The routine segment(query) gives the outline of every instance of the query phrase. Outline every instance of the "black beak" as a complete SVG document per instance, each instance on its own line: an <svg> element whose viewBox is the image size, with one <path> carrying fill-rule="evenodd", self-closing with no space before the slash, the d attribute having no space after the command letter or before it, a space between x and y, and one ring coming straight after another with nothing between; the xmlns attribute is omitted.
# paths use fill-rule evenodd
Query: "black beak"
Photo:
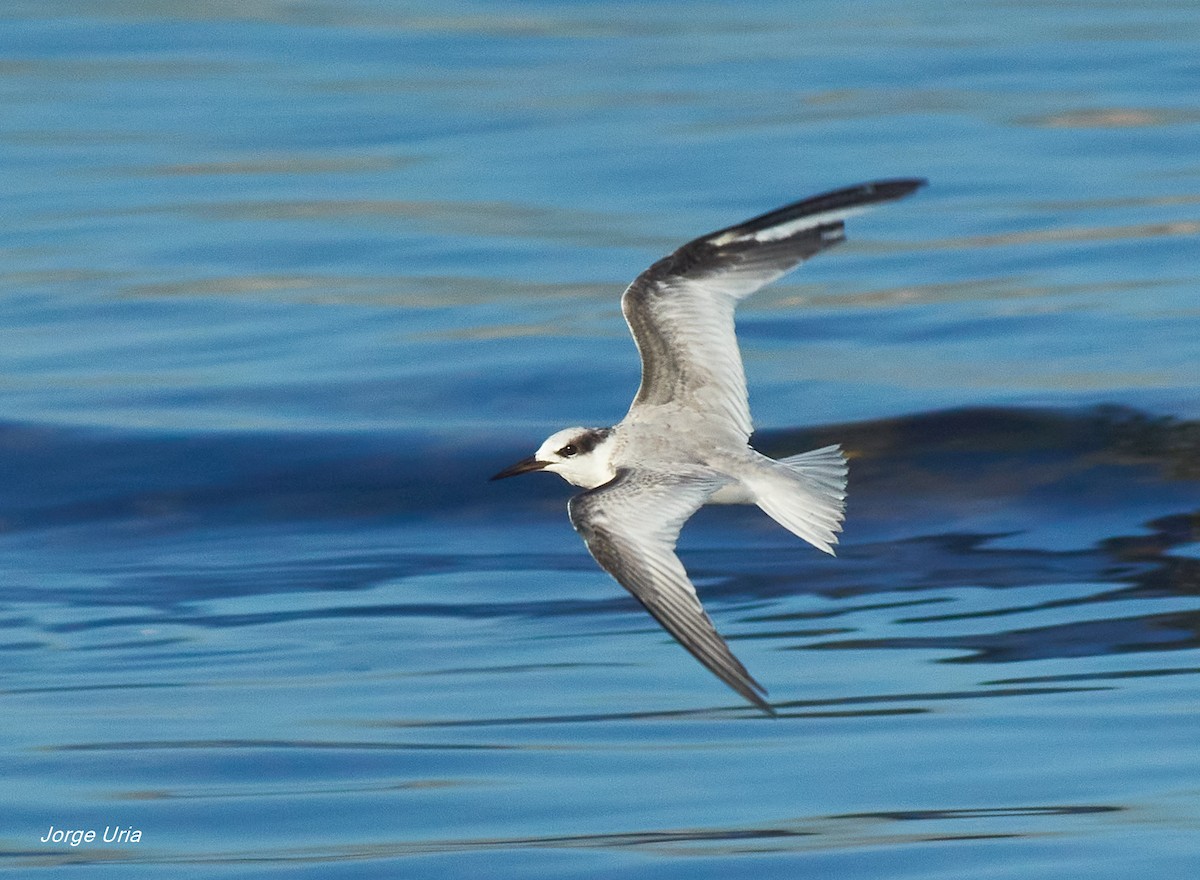
<svg viewBox="0 0 1200 880"><path fill-rule="evenodd" d="M533 455L531 457L524 459L496 474L489 479L493 481L540 470L547 466L551 462L539 461Z"/></svg>

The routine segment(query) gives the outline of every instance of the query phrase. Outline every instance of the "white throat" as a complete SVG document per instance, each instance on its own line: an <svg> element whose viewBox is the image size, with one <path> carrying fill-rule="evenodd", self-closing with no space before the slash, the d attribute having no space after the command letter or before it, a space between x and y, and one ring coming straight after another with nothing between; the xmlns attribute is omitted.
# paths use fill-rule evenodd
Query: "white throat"
<svg viewBox="0 0 1200 880"><path fill-rule="evenodd" d="M545 468L558 474L571 484L587 489L596 488L609 482L616 477L616 472L611 463L609 456L604 454L599 447L593 453L582 455L572 460L551 465Z"/></svg>

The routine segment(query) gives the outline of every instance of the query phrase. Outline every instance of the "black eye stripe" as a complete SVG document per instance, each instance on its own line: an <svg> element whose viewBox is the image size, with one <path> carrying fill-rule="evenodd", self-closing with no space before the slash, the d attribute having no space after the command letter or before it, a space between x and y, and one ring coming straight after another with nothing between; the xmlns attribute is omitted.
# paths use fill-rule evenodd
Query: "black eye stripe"
<svg viewBox="0 0 1200 880"><path fill-rule="evenodd" d="M582 454L589 454L611 433L611 429L594 429L579 434L570 442L558 449L556 454L562 457L567 458Z"/></svg>

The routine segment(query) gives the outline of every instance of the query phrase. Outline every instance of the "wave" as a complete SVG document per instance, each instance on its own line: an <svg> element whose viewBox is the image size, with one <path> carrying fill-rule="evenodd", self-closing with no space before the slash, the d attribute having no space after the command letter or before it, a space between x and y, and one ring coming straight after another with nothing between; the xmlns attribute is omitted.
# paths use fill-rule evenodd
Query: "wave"
<svg viewBox="0 0 1200 880"><path fill-rule="evenodd" d="M559 515L568 489L556 480L535 477L505 484L489 484L486 477L508 462L526 456L541 436L515 437L510 433L440 436L435 433L343 432L137 432L12 423L0 425L0 448L9 476L0 487L0 520L4 532L130 519L186 522L187 526L227 523L384 519L522 510L522 516ZM1082 410L963 409L834 426L761 432L753 444L776 458L830 443L841 443L851 460L850 524L860 534L974 533L1006 518L991 513L1031 512L1032 519L1056 523L1124 511L1153 518L1194 509L1200 470L1200 424L1112 407Z"/></svg>

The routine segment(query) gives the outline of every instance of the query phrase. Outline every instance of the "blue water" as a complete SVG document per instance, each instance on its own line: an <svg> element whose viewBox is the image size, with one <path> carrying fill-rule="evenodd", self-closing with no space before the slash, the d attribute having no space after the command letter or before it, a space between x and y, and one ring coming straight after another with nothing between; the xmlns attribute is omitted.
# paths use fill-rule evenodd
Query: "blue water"
<svg viewBox="0 0 1200 880"><path fill-rule="evenodd" d="M1200 860L1200 268L1200 7L1192 2L617 3L159 2L8 2L0 12L0 864L18 876L240 878L835 877L841 880L1193 877ZM637 385L637 360L617 307L620 289L649 262L691 237L829 187L907 174L930 178L926 191L850 222L848 242L744 304L738 320L762 449L778 455L840 441L852 455L849 519L838 559L824 558L751 509L705 509L684 529L680 550L713 617L780 711L772 720L746 706L680 649L591 561L564 516L569 487L551 478L485 482L559 426L618 421ZM50 828L138 831L138 841L41 842Z"/></svg>

